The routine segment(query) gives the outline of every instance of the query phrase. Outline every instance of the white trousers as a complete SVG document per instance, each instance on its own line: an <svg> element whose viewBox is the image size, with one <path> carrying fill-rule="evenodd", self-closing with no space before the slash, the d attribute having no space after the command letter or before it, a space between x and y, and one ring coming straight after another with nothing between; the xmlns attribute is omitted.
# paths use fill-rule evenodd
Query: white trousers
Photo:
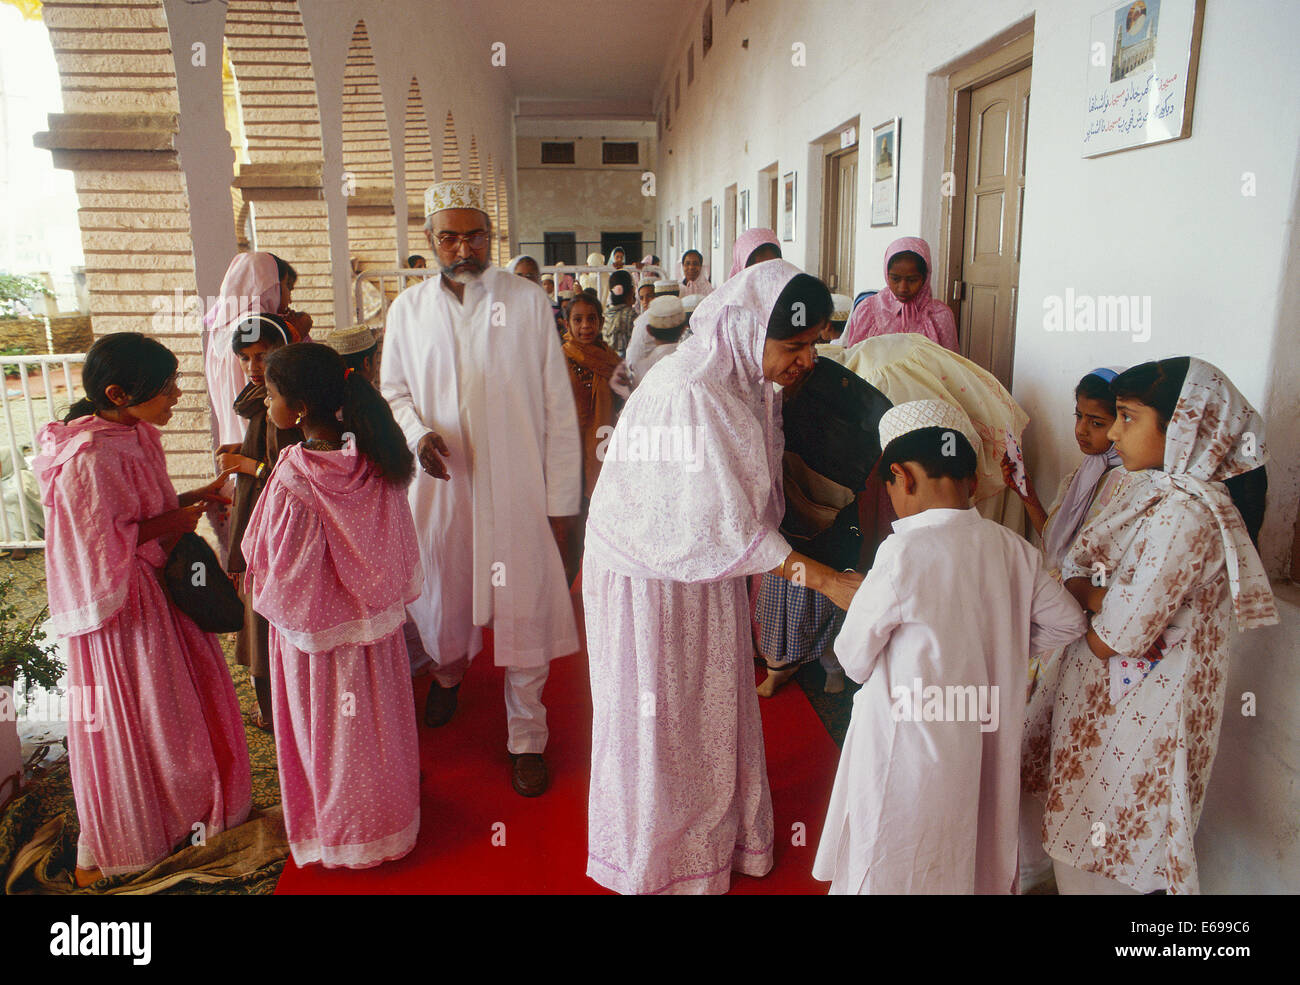
<svg viewBox="0 0 1300 985"><path fill-rule="evenodd" d="M538 667L506 667L504 691L508 731L507 750L513 754L543 753L549 736L542 693L549 674L549 664ZM438 685L446 688L453 687L461 683L472 661L468 654L450 663L433 666L433 675ZM431 664L432 660L424 650L414 623L408 621L405 626L405 635L412 668Z"/></svg>

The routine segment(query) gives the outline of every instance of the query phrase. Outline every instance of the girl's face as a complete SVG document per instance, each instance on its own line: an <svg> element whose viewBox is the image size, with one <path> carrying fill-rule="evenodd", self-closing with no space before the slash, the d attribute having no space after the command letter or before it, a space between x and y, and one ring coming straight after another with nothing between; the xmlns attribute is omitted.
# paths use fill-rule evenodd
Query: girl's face
<svg viewBox="0 0 1300 985"><path fill-rule="evenodd" d="M266 380L268 417L277 428L285 430L297 427L299 414L306 409L301 403L295 407L291 405L270 380Z"/></svg>
<svg viewBox="0 0 1300 985"><path fill-rule="evenodd" d="M280 301L278 313L282 313L289 310L291 303L291 298L292 292L296 284L296 278L287 275L280 280Z"/></svg>
<svg viewBox="0 0 1300 985"><path fill-rule="evenodd" d="M888 285L891 292L901 303L908 303L920 292L926 279L912 258L900 258L893 261L888 267Z"/></svg>
<svg viewBox="0 0 1300 985"><path fill-rule="evenodd" d="M611 264L615 269L619 269L623 268L626 262L623 252L620 250L615 250L611 259Z"/></svg>
<svg viewBox="0 0 1300 985"><path fill-rule="evenodd" d="M774 244L767 243L761 245L752 252L750 257L747 262L746 266L752 266L768 260L781 258L782 255L779 247Z"/></svg>
<svg viewBox="0 0 1300 985"><path fill-rule="evenodd" d="M257 385L262 385L264 381L265 360L267 355L279 347L262 339L244 347L237 355L242 369L251 382Z"/></svg>
<svg viewBox="0 0 1300 985"><path fill-rule="evenodd" d="M654 289L653 285L645 285L638 289L638 296L643 310L647 309L654 298Z"/></svg>
<svg viewBox="0 0 1300 985"><path fill-rule="evenodd" d="M815 347L827 322L823 321L790 338L781 340L769 339L765 342L762 360L764 379L789 387L811 370L816 359Z"/></svg>
<svg viewBox="0 0 1300 985"><path fill-rule="evenodd" d="M151 399L133 406L123 406L130 398L117 384L106 387L105 394L119 409L119 419L121 423L130 424L141 421L160 427L166 425L172 416L173 410L182 393L179 383L179 373L175 373L167 380L159 394Z"/></svg>
<svg viewBox="0 0 1300 985"><path fill-rule="evenodd" d="M582 344L592 344L599 338L601 330L601 322L593 306L584 303L571 306L569 317L569 329L575 340Z"/></svg>
<svg viewBox="0 0 1300 985"><path fill-rule="evenodd" d="M682 264L684 279L688 281L693 281L699 278L702 271L702 259L693 253L683 258Z"/></svg>
<svg viewBox="0 0 1300 985"><path fill-rule="evenodd" d="M1126 470L1131 471L1163 468L1166 436L1159 426L1159 415L1154 408L1131 399L1117 399L1117 416L1107 436L1113 442Z"/></svg>
<svg viewBox="0 0 1300 985"><path fill-rule="evenodd" d="M1076 396L1075 427L1075 437L1081 451L1086 455L1097 455L1104 454L1110 446L1109 432L1116 420L1116 415L1112 414L1109 407L1100 400L1082 396Z"/></svg>
<svg viewBox="0 0 1300 985"><path fill-rule="evenodd" d="M530 259L525 259L516 265L515 272L517 275L536 283L540 283L540 271L538 265Z"/></svg>

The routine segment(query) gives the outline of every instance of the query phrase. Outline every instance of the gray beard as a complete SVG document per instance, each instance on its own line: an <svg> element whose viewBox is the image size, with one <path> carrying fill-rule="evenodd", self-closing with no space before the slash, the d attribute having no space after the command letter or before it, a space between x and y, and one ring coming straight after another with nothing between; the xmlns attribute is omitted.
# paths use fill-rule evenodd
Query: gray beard
<svg viewBox="0 0 1300 985"><path fill-rule="evenodd" d="M450 267L440 266L442 275L459 284L467 284L472 282L482 275L482 270L465 265L459 265Z"/></svg>

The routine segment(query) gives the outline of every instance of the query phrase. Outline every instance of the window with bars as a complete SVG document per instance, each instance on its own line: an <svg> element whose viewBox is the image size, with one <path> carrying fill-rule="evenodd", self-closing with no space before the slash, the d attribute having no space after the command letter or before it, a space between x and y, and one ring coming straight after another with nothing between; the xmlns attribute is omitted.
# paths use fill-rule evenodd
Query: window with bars
<svg viewBox="0 0 1300 985"><path fill-rule="evenodd" d="M638 143L634 141L628 142L611 142L607 141L602 143L602 163L608 165L634 165L639 163L639 156Z"/></svg>
<svg viewBox="0 0 1300 985"><path fill-rule="evenodd" d="M575 160L575 144L571 141L566 142L542 142L541 147L541 164L573 164Z"/></svg>

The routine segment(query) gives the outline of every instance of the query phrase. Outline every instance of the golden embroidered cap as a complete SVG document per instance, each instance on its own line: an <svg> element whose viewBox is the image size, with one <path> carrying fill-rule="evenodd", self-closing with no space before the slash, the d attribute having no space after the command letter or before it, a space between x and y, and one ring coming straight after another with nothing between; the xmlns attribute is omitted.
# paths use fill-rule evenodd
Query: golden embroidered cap
<svg viewBox="0 0 1300 985"><path fill-rule="evenodd" d="M852 299L845 295L841 294L832 294L832 305L833 309L831 317L831 321L836 322L847 321L850 315L852 308Z"/></svg>
<svg viewBox="0 0 1300 985"><path fill-rule="evenodd" d="M956 405L940 400L917 400L896 405L882 416L879 425L880 445L883 450L895 439L913 431L933 427L957 431L966 437L974 451L978 454L981 441L967 414Z"/></svg>
<svg viewBox="0 0 1300 985"><path fill-rule="evenodd" d="M344 329L337 328L327 333L323 341L340 355L345 356L365 352L376 346L377 341L373 330L366 325L358 325Z"/></svg>
<svg viewBox="0 0 1300 985"><path fill-rule="evenodd" d="M487 215L484 193L479 183L465 180L443 180L434 183L426 188L424 200L424 209L426 218L438 212L450 209L474 209Z"/></svg>

